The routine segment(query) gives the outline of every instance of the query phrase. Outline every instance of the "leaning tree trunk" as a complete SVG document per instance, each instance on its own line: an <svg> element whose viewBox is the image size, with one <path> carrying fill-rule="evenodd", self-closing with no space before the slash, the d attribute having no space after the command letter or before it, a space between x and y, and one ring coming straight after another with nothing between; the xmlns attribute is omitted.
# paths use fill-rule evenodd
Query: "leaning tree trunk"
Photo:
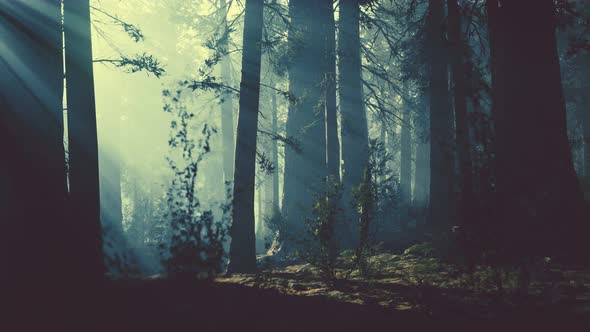
<svg viewBox="0 0 590 332"><path fill-rule="evenodd" d="M444 11L443 0L429 0L429 54L430 76L430 132L431 140L430 169L431 173L430 192L430 225L437 235L450 231L452 219L452 209L454 205L453 194L453 172L452 115L449 102L447 59L445 46L444 25Z"/></svg>
<svg viewBox="0 0 590 332"><path fill-rule="evenodd" d="M451 61L455 118L455 128L457 156L459 167L461 196L460 215L461 223L465 222L474 216L470 214L469 210L473 208L473 170L470 152L469 131L466 94L467 92L467 87L464 61L465 57L463 50L464 45L461 27L461 17L459 7L457 0L448 0L448 19L449 25L450 55Z"/></svg>
<svg viewBox="0 0 590 332"><path fill-rule="evenodd" d="M496 136L498 217L496 229L499 241L495 244L511 250L514 257L554 254L565 249L580 252L575 248L580 242L589 220L585 218L583 195L577 181L567 136L565 108L556 43L554 2L550 0L525 0L510 2L488 1L489 32L492 58L493 114L495 122ZM526 24L521 20L527 17Z"/></svg>
<svg viewBox="0 0 590 332"><path fill-rule="evenodd" d="M70 197L75 229L76 239L80 239L76 247L80 260L79 264L85 268L79 272L89 278L101 278L104 272L102 261L102 232L100 220L100 198L97 132L92 55L90 10L89 1L70 1L64 1L64 23L67 103L69 167L69 179Z"/></svg>
<svg viewBox="0 0 590 332"><path fill-rule="evenodd" d="M368 158L368 132L366 112L363 101L360 30L360 7L358 1L346 1L340 2L338 48L339 90L340 97L342 148L343 172L343 183L344 187L343 202L345 209L346 227L339 236L343 248L357 247L358 242L357 227L360 216L356 210L352 208L352 188L360 185L363 180L364 171Z"/></svg>
<svg viewBox="0 0 590 332"><path fill-rule="evenodd" d="M260 88L261 50L263 19L263 0L246 0L243 40L242 75L240 88L239 111L236 152L235 157L233 201L233 221L230 232L231 238L229 257L228 273L251 273L256 271L255 225L254 206L256 161L256 146Z"/></svg>
<svg viewBox="0 0 590 332"><path fill-rule="evenodd" d="M233 108L233 99L231 93L224 94L221 106L221 122L222 132L223 154L223 165L224 181L226 182L233 181L235 144L234 131ZM225 55L221 61L221 78L224 84L230 85L231 81L231 60L229 55ZM222 9L223 17L223 24L225 29L227 29L227 5L226 0L220 0L220 5ZM222 46L227 49L227 41L225 41Z"/></svg>

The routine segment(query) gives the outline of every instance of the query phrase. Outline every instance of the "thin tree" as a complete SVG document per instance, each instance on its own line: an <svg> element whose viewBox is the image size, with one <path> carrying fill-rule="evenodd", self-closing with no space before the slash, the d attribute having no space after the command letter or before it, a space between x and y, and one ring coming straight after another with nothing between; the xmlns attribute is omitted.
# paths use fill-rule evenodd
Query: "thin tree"
<svg viewBox="0 0 590 332"><path fill-rule="evenodd" d="M327 147L327 161L328 175L336 182L340 182L340 143L338 131L337 106L336 66L336 36L335 13L332 0L321 1L322 5L322 10L326 11L325 16L327 18L324 23L326 49L325 54L325 61L326 71L325 76L326 110L326 125Z"/></svg>
<svg viewBox="0 0 590 332"><path fill-rule="evenodd" d="M402 206L402 214L400 218L402 228L405 229L409 220L409 216L408 213L411 202L412 186L411 171L412 158L411 137L411 111L410 98L408 88L408 83L404 81L402 89L402 101L403 105L402 109L401 126L401 143L400 166L400 199Z"/></svg>
<svg viewBox="0 0 590 332"><path fill-rule="evenodd" d="M239 109L234 174L233 205L232 210L233 218L230 233L232 239L230 247L228 273L252 273L256 271L255 224L254 207L256 162L256 146L260 90L261 48L263 21L263 0L247 0L245 6L245 16L243 38L242 75L240 88Z"/></svg>
<svg viewBox="0 0 590 332"><path fill-rule="evenodd" d="M231 92L224 94L221 106L221 119L223 151L223 166L225 182L233 181L235 144L234 131L233 108L233 100ZM229 9L226 0L220 0L221 13L223 14L222 23L224 30L224 36L222 42L222 46L227 53L228 49L228 34L227 13ZM231 59L228 53L226 54L221 61L221 78L223 83L230 86L231 78Z"/></svg>

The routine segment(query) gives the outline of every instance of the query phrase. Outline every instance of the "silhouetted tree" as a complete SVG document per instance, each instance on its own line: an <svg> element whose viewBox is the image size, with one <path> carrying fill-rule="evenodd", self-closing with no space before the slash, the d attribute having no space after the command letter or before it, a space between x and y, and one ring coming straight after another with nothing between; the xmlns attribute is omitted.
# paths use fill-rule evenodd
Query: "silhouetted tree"
<svg viewBox="0 0 590 332"><path fill-rule="evenodd" d="M437 233L450 230L452 212L454 204L453 196L453 173L452 114L449 103L448 78L448 65L445 44L444 0L429 0L428 27L429 49L428 54L430 73L429 77L430 83L430 137L431 141L430 166L431 175L430 182L430 223Z"/></svg>
<svg viewBox="0 0 590 332"><path fill-rule="evenodd" d="M97 277L102 276L104 268L102 262L102 233L100 219L100 199L98 150L92 54L90 12L89 1L71 1L64 1L64 26L67 100L69 180L70 198L72 205L73 220L72 225L75 229L76 239L81 239L76 247L81 265L85 266L87 274Z"/></svg>
<svg viewBox="0 0 590 332"><path fill-rule="evenodd" d="M351 192L352 188L361 184L364 177L364 171L368 157L368 131L366 111L363 102L362 74L360 28L360 6L358 1L340 1L339 22L338 49L339 87L341 122L343 173L342 181L344 186L343 201L345 208L346 225L342 235L343 247L355 247L358 242L357 227L360 215L351 205L352 197Z"/></svg>
<svg viewBox="0 0 590 332"><path fill-rule="evenodd" d="M456 148L460 178L461 203L459 212L462 223L471 217L468 213L468 210L473 208L473 170L470 152L469 131L467 108L467 98L466 100L467 87L465 69L465 58L464 43L461 20L462 16L460 10L457 0L447 0L449 29L448 33L449 43L449 55L451 60L453 93L453 102L455 114L455 126Z"/></svg>
<svg viewBox="0 0 590 332"><path fill-rule="evenodd" d="M575 250L577 235L583 227L587 229L588 219L584 212L583 198L574 170L566 130L565 110L556 45L554 1L550 0L535 1L525 0L514 2L494 0L487 3L492 63L493 97L493 113L496 131L497 197L498 202L497 235L501 241L495 244L512 250L511 256L518 257L556 253L557 248ZM526 24L521 23L526 16Z"/></svg>
<svg viewBox="0 0 590 332"><path fill-rule="evenodd" d="M263 24L263 0L246 0L243 40L242 75L240 89L239 112L237 132L237 141L235 159L233 201L233 207L232 214L233 222L230 230L231 242L229 257L228 273L251 273L256 271L255 227L254 209L256 154L256 144L259 108L262 28Z"/></svg>
<svg viewBox="0 0 590 332"><path fill-rule="evenodd" d="M65 277L80 267L73 258L76 248L71 245L75 236L66 213L67 195L65 158L63 140L63 81L61 4L60 0L20 1L0 2L0 33L3 45L0 60L0 127L2 150L6 157L2 162L0 179L2 236L2 257L4 266L8 267L1 279L9 279L7 285L18 283L25 286L22 290L33 290L35 285L45 286L52 290L59 290L68 285Z"/></svg>

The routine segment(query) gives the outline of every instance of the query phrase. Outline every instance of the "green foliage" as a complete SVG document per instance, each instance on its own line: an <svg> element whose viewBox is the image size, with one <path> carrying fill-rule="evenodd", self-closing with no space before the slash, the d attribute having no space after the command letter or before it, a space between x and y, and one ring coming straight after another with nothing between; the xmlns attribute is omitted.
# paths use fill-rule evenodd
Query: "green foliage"
<svg viewBox="0 0 590 332"><path fill-rule="evenodd" d="M122 68L128 73L134 73L144 71L150 74L150 73L159 78L165 74L166 72L159 60L153 56L145 53L140 54L136 54L130 57L130 56L123 55L118 59L97 59L92 62L99 63L105 63L113 65L118 68Z"/></svg>
<svg viewBox="0 0 590 332"><path fill-rule="evenodd" d="M209 278L221 272L225 254L223 245L227 236L230 217L230 206L226 203L220 204L222 215L220 219L216 219L212 210L203 208L195 190L196 183L199 172L199 165L210 151L209 141L216 130L204 124L200 133L202 137L196 141L193 136L191 119L195 117L183 104L181 100L181 90L177 90L173 95L170 91L166 90L162 94L172 102L167 104L164 110L172 114L170 146L172 155L168 159L169 166L174 175L172 182L167 194L167 212L164 220L166 224L160 239L163 260L170 276L194 277L198 273L205 273Z"/></svg>
<svg viewBox="0 0 590 332"><path fill-rule="evenodd" d="M420 244L417 244L412 246L408 248L404 251L404 255L408 255L418 257L426 258L430 258L434 257L435 251L435 250L431 243L424 243Z"/></svg>
<svg viewBox="0 0 590 332"><path fill-rule="evenodd" d="M313 217L306 219L306 237L299 253L302 259L310 263L318 268L321 277L329 286L337 288L341 277L349 275L352 270L343 274L339 272L338 249L337 242L335 236L335 228L337 219L340 213L339 203L342 196L342 184L334 182L329 182L323 192L319 194L313 205L312 211Z"/></svg>

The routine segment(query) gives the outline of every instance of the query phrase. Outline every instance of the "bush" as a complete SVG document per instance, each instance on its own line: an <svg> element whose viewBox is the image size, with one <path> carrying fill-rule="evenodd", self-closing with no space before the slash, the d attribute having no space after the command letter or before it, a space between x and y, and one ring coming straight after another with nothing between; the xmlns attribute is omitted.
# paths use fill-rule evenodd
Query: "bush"
<svg viewBox="0 0 590 332"><path fill-rule="evenodd" d="M408 248L404 251L404 255L408 256L412 256L426 258L431 258L435 257L435 252L434 248L431 243L424 243L420 244L417 244L412 246Z"/></svg>
<svg viewBox="0 0 590 332"><path fill-rule="evenodd" d="M194 116L180 102L180 91L176 91L176 95L172 97L173 105L167 104L163 110L173 114L174 119L171 123L172 134L169 143L171 150L171 155L168 159L169 166L173 172L173 179L167 194L167 206L161 229L160 246L163 261L170 277L194 277L204 273L209 279L222 271L225 255L224 243L227 237L230 214L230 205L226 202L220 204L222 215L217 221L211 209L203 209L199 200L195 189L200 163L210 150L209 140L216 130L205 124L200 133L202 138L197 141L193 139L190 121ZM164 97L171 97L170 92L164 91ZM229 186L226 187L228 199L229 197Z"/></svg>
<svg viewBox="0 0 590 332"><path fill-rule="evenodd" d="M302 249L300 254L301 258L315 266L319 269L321 278L330 286L337 288L339 283L339 279L344 276L339 273L338 246L335 234L336 221L340 213L339 203L342 196L342 185L338 183L328 183L324 192L319 195L314 204L312 209L313 217L306 220L306 227L307 235L303 242Z"/></svg>

